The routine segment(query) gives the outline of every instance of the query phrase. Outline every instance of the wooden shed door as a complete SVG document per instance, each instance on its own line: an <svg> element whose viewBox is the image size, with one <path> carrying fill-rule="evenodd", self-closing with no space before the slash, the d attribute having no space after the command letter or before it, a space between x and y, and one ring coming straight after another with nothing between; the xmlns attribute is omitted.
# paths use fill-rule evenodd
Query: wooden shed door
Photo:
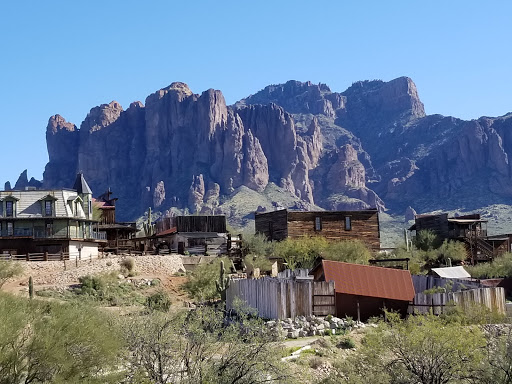
<svg viewBox="0 0 512 384"><path fill-rule="evenodd" d="M318 316L336 315L335 295L335 291L334 282L315 282L313 285L313 315Z"/></svg>

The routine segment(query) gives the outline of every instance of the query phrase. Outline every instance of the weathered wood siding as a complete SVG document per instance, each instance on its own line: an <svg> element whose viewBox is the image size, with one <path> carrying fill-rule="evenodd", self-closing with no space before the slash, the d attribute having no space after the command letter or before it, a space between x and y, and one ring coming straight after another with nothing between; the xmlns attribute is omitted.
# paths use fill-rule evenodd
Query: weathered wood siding
<svg viewBox="0 0 512 384"><path fill-rule="evenodd" d="M285 209L276 211L264 213L255 213L255 229L256 233L263 234L267 237L268 240L276 240L278 241L283 240L288 237L288 211Z"/></svg>
<svg viewBox="0 0 512 384"><path fill-rule="evenodd" d="M439 236L444 239L449 237L448 214L440 214L438 215L430 215L420 216L416 217L415 221L416 227L416 233L423 230L431 230Z"/></svg>
<svg viewBox="0 0 512 384"><path fill-rule="evenodd" d="M409 307L408 313L427 313L430 311L437 315L445 312L447 308L456 304L460 305L463 309L469 308L473 305L482 305L493 311L504 315L506 311L505 300L505 290L500 287L494 287L492 288L479 288L456 292L427 294L421 293L417 293L414 298L413 302Z"/></svg>
<svg viewBox="0 0 512 384"><path fill-rule="evenodd" d="M178 232L203 232L226 233L226 217L223 215L205 215L201 216L183 216L167 217L159 219L156 223L156 228L157 232L161 232L176 227Z"/></svg>
<svg viewBox="0 0 512 384"><path fill-rule="evenodd" d="M308 212L288 212L288 237L293 238L299 238L305 236L322 236L329 240L359 240L366 244L369 248L376 251L380 249L380 237L379 218L377 210L364 210L360 211L330 211ZM321 228L319 231L315 230L315 221L316 217L320 217L321 223ZM351 226L351 230L345 229L345 218L350 216Z"/></svg>
<svg viewBox="0 0 512 384"><path fill-rule="evenodd" d="M178 232L203 232L226 233L226 216L178 216L170 219L175 220L175 225L171 225L176 227Z"/></svg>
<svg viewBox="0 0 512 384"><path fill-rule="evenodd" d="M333 282L323 282L301 281L284 280L272 278L265 278L261 279L250 279L232 280L226 294L226 305L228 310L234 309L234 302L237 296L249 306L257 310L259 316L263 318L274 319L294 318L301 315L305 316L314 314L324 316L330 314L335 315L335 291Z"/></svg>

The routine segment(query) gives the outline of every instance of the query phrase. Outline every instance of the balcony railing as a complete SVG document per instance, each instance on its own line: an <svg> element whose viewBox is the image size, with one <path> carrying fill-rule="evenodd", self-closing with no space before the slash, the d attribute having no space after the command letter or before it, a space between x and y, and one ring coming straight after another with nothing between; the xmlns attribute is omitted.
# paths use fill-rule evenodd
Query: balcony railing
<svg viewBox="0 0 512 384"><path fill-rule="evenodd" d="M93 232L89 235L84 235L83 231L79 231L75 237L73 234L67 235L68 234L53 233L50 231L35 231L31 229L19 229L7 230L8 229L0 231L0 237L14 238L23 237L30 237L36 239L61 239L74 238L100 240L106 240L106 232Z"/></svg>

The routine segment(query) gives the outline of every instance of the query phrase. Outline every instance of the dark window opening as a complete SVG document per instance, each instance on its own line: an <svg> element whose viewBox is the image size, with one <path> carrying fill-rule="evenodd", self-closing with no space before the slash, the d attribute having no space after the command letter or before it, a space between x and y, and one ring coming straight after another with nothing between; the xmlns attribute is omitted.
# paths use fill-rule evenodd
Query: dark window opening
<svg viewBox="0 0 512 384"><path fill-rule="evenodd" d="M322 226L321 217L315 217L315 231L320 231L322 230Z"/></svg>
<svg viewBox="0 0 512 384"><path fill-rule="evenodd" d="M272 241L273 240L273 236L274 232L273 227L273 222L269 222L269 230L268 228L269 233L269 237Z"/></svg>
<svg viewBox="0 0 512 384"><path fill-rule="evenodd" d="M13 222L8 222L7 225L7 236L13 236L14 233L14 229Z"/></svg>
<svg viewBox="0 0 512 384"><path fill-rule="evenodd" d="M6 216L9 217L13 217L14 215L14 203L11 201L6 201Z"/></svg>
<svg viewBox="0 0 512 384"><path fill-rule="evenodd" d="M348 216L346 217L345 218L345 230L349 231L352 230L351 219L352 218Z"/></svg>
<svg viewBox="0 0 512 384"><path fill-rule="evenodd" d="M45 216L52 216L52 202L50 201L45 201Z"/></svg>

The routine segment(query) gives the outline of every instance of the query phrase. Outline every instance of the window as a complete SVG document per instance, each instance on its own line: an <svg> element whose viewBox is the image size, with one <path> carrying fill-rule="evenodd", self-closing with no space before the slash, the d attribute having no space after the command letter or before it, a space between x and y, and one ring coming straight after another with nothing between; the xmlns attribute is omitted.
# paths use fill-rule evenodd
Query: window
<svg viewBox="0 0 512 384"><path fill-rule="evenodd" d="M315 217L315 231L321 231L322 227L321 217L317 217L319 216Z"/></svg>
<svg viewBox="0 0 512 384"><path fill-rule="evenodd" d="M88 205L89 215L93 214L92 213L92 201L90 200L88 201Z"/></svg>
<svg viewBox="0 0 512 384"><path fill-rule="evenodd" d="M9 217L13 217L14 215L14 202L12 201L6 201L6 216Z"/></svg>
<svg viewBox="0 0 512 384"><path fill-rule="evenodd" d="M350 231L352 229L351 222L351 218L350 216L346 216L345 219L345 230Z"/></svg>
<svg viewBox="0 0 512 384"><path fill-rule="evenodd" d="M46 221L45 225L45 229L46 237L53 237L53 222L51 221Z"/></svg>
<svg viewBox="0 0 512 384"><path fill-rule="evenodd" d="M13 222L8 222L7 225L7 236L13 236L14 233L14 229Z"/></svg>
<svg viewBox="0 0 512 384"><path fill-rule="evenodd" d="M44 202L45 206L45 216L52 216L52 201L48 200L47 200Z"/></svg>

